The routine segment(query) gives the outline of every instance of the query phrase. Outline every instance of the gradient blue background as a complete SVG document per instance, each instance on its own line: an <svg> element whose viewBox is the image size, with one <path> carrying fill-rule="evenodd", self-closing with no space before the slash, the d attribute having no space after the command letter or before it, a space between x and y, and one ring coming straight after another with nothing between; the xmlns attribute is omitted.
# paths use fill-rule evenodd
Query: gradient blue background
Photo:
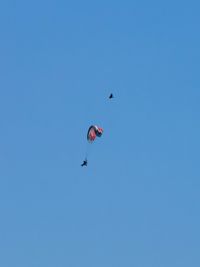
<svg viewBox="0 0 200 267"><path fill-rule="evenodd" d="M65 267L133 267L200 267L200 166L199 161L200 139L200 80L199 76L200 62L200 5L199 1L113 1L72 1L28 0L8 1L0 2L0 267ZM92 147L87 168L81 168L80 165L85 156L87 127L94 123L104 127L104 135ZM115 100L109 102L108 96L111 91L115 94Z"/></svg>

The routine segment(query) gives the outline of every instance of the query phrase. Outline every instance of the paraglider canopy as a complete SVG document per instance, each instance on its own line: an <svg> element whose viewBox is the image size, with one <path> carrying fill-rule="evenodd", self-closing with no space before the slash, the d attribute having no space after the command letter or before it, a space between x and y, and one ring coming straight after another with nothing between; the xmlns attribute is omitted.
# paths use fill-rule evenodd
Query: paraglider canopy
<svg viewBox="0 0 200 267"><path fill-rule="evenodd" d="M101 136L103 133L103 129L97 126L95 126L93 125L89 127L87 135L87 140L92 143L96 138L96 136L101 137Z"/></svg>

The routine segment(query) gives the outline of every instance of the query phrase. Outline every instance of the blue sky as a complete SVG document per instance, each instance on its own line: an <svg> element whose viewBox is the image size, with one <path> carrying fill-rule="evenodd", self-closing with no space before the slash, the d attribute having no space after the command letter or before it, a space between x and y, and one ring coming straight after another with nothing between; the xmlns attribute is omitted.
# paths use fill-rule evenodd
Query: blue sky
<svg viewBox="0 0 200 267"><path fill-rule="evenodd" d="M0 49L0 119L1 123L0 140L0 266L9 267L51 267L55 266L86 267L169 267L200 267L200 218L199 205L200 169L199 165L200 135L200 80L199 76L200 58L199 11L200 5L198 1L99 1L51 1L43 0L29 1L0 1L0 32L1 36ZM81 168L80 165L85 156L87 144L86 133L90 124L96 124L104 128L104 134L90 149L88 168ZM107 99L110 92L114 92L115 98L112 102Z"/></svg>

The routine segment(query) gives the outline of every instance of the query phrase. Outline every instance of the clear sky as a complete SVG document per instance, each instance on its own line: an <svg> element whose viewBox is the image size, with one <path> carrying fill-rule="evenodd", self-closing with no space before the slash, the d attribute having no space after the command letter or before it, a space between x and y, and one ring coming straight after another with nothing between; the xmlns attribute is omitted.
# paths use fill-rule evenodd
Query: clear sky
<svg viewBox="0 0 200 267"><path fill-rule="evenodd" d="M200 154L200 78L199 74L200 64L200 5L199 1L171 0L111 1L21 0L17 1L3 0L0 4L0 220L0 266L5 267L145 267L200 267ZM96 124L104 128L104 134L91 148L87 168L79 167L86 154L86 131L91 124ZM114 92L115 99L108 101L109 92Z"/></svg>

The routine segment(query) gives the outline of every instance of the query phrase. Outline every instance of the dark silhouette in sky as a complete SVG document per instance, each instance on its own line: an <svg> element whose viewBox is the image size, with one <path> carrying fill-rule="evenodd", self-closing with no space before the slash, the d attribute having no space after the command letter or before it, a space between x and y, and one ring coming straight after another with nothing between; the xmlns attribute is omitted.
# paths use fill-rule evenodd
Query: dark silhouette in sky
<svg viewBox="0 0 200 267"><path fill-rule="evenodd" d="M81 165L83 168L83 166L87 166L87 159L85 159Z"/></svg>
<svg viewBox="0 0 200 267"><path fill-rule="evenodd" d="M109 97L109 99L115 98L114 97L112 93L111 93Z"/></svg>

